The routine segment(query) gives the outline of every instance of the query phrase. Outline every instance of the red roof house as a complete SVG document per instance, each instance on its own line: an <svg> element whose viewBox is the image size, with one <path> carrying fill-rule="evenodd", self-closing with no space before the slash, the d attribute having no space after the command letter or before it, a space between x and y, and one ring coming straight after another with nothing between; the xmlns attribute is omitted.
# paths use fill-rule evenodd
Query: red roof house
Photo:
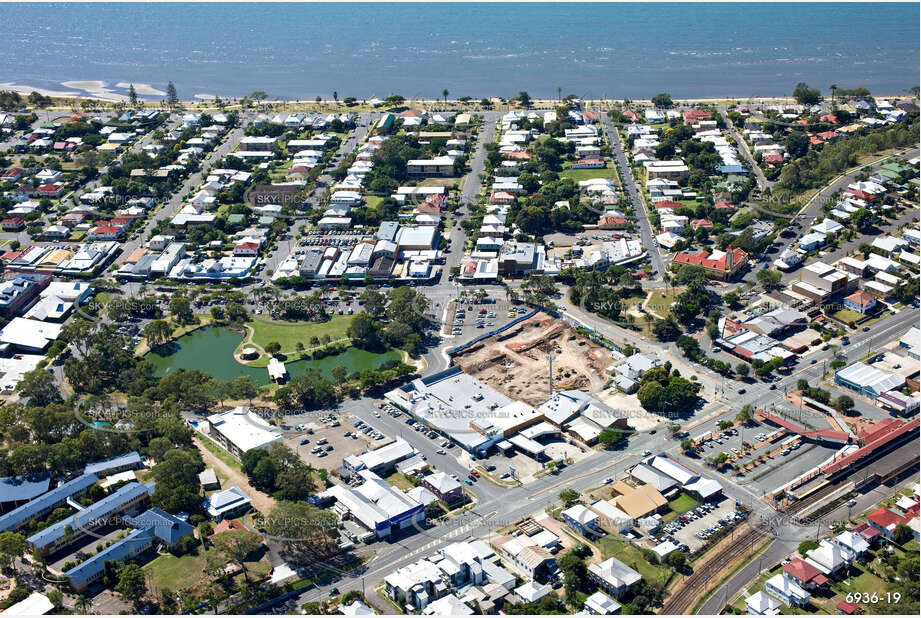
<svg viewBox="0 0 921 618"><path fill-rule="evenodd" d="M65 189L64 185L55 183L51 184L42 185L37 188L37 192L38 196L43 197L56 198L63 194Z"/></svg>
<svg viewBox="0 0 921 618"><path fill-rule="evenodd" d="M704 218L700 219L695 219L690 221L690 226L696 230L702 228L710 229L713 228L713 223L707 219Z"/></svg>
<svg viewBox="0 0 921 618"><path fill-rule="evenodd" d="M691 109L683 113L684 123L688 125L696 124L703 120L707 120L711 118L711 114L709 111L700 109Z"/></svg>
<svg viewBox="0 0 921 618"><path fill-rule="evenodd" d="M258 255L259 245L253 242L245 242L235 245L233 252L235 256L253 256Z"/></svg>
<svg viewBox="0 0 921 618"><path fill-rule="evenodd" d="M0 222L0 226L3 230L8 231L20 231L25 227L23 218L17 216L5 219Z"/></svg>
<svg viewBox="0 0 921 618"><path fill-rule="evenodd" d="M728 202L720 201L722 202L719 202L715 203L714 208L717 209L721 210L723 209L730 210L735 208L735 206Z"/></svg>
<svg viewBox="0 0 921 618"><path fill-rule="evenodd" d="M886 538L891 539L895 528L899 524L907 524L910 520L884 507L881 507L867 516L867 522L881 533Z"/></svg>
<svg viewBox="0 0 921 618"><path fill-rule="evenodd" d="M783 570L790 578L803 588L812 589L822 586L828 583L828 579L823 575L819 569L799 558L796 558L789 563L783 566Z"/></svg>
<svg viewBox="0 0 921 618"><path fill-rule="evenodd" d="M20 179L24 175L25 171L23 168L17 167L11 167L3 172L3 173L0 177L3 181L14 182Z"/></svg>
<svg viewBox="0 0 921 618"><path fill-rule="evenodd" d="M771 153L763 156L763 162L773 164L779 163L783 163L784 159L783 155L778 153Z"/></svg>
<svg viewBox="0 0 921 618"><path fill-rule="evenodd" d="M87 238L90 240L113 240L121 236L123 232L123 226L111 225L98 225L88 232Z"/></svg>

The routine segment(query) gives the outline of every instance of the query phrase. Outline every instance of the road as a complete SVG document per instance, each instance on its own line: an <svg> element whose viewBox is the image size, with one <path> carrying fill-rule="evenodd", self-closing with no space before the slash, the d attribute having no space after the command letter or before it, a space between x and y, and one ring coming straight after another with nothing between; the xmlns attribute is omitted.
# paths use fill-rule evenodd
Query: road
<svg viewBox="0 0 921 618"><path fill-rule="evenodd" d="M728 117L726 107L720 107L719 112L725 123L727 131L736 143L736 147L737 151L741 152L756 177L758 187L763 191L769 189L773 186L774 182L767 179L762 170L755 161L751 153L747 144L738 132L732 122Z"/></svg>
<svg viewBox="0 0 921 618"><path fill-rule="evenodd" d="M200 162L199 170L191 174L172 194L169 200L157 209L140 232L136 233L133 238L122 243L122 253L115 261L116 266L122 264L134 250L143 245L154 229L160 222L175 215L183 206L186 196L201 185L207 174L206 170L210 170L216 162L232 151L244 136L244 128L248 120L241 117L239 126L229 131L224 137L221 143Z"/></svg>
<svg viewBox="0 0 921 618"><path fill-rule="evenodd" d="M661 279L666 272L665 265L654 239L655 235L652 229L645 204L641 194L637 187L618 132L616 127L610 118L606 113L599 110L598 114L606 134L609 145L612 149L624 188L628 195L638 223L641 242L646 249L656 278Z"/></svg>
<svg viewBox="0 0 921 618"><path fill-rule="evenodd" d="M359 114L355 127L342 142L326 170L318 179L316 185L306 199L306 205L308 209L316 207L323 203L323 197L335 182L328 172L338 164L345 155L355 150L364 140L377 114L367 112ZM292 229L298 226L299 222L307 220L307 213L303 213L290 218L288 228L282 236L264 259L264 267L258 275L258 280L265 284L269 284L271 280L271 275L278 267L297 247L296 235Z"/></svg>

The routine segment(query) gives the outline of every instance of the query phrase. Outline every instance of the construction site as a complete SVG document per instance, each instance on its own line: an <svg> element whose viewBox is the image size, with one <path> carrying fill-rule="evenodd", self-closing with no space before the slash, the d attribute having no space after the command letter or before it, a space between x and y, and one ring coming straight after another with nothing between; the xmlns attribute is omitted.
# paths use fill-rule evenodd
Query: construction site
<svg viewBox="0 0 921 618"><path fill-rule="evenodd" d="M570 324L541 312L505 331L476 343L454 357L454 362L467 374L473 376L511 398L536 406L547 400L549 388L548 373L552 358L552 386L554 390L582 389L597 396L603 391L608 380L604 370L611 362L610 352L577 333Z"/></svg>

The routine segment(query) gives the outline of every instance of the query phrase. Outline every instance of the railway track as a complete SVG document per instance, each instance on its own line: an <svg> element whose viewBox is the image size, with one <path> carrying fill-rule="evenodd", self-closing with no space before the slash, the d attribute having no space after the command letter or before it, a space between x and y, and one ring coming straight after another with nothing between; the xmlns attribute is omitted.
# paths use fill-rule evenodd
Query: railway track
<svg viewBox="0 0 921 618"><path fill-rule="evenodd" d="M739 536L733 544L719 555L710 560L699 569L695 570L666 601L658 614L686 614L697 600L711 588L719 573L738 559L752 552L766 535L763 531L750 527Z"/></svg>

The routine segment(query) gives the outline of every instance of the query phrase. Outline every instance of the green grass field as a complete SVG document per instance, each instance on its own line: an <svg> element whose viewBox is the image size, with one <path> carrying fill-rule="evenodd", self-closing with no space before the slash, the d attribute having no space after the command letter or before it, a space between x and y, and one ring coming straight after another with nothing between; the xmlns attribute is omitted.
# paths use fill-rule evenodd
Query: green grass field
<svg viewBox="0 0 921 618"><path fill-rule="evenodd" d="M834 317L839 320L846 323L855 322L863 318L864 315L856 311L849 309L844 308L840 310L834 314Z"/></svg>
<svg viewBox="0 0 921 618"><path fill-rule="evenodd" d="M141 568L149 575L156 587L160 589L167 588L174 591L197 584L203 571L205 562L204 557L199 550L199 555L193 555L189 554L179 557L168 554L161 555Z"/></svg>
<svg viewBox="0 0 921 618"><path fill-rule="evenodd" d="M598 178L614 178L615 171L611 168L605 168L601 169L564 169L559 175L565 178L570 178L576 182Z"/></svg>
<svg viewBox="0 0 921 618"><path fill-rule="evenodd" d="M613 556L640 573L647 582L657 588L665 583L671 575L671 568L666 566L652 564L647 561L639 550L628 542L611 536L607 536L597 540L596 545L602 553L602 560Z"/></svg>
<svg viewBox="0 0 921 618"><path fill-rule="evenodd" d="M329 321L317 323L311 322L281 322L258 318L246 323L254 330L252 339L256 344L264 348L271 342L277 342L282 345L281 353L290 356L296 355L297 349L297 342L302 343L305 348L316 347L309 342L313 336L320 337L327 333L333 341L345 338L352 317L347 315L334 315Z"/></svg>
<svg viewBox="0 0 921 618"><path fill-rule="evenodd" d="M668 502L668 505L671 510L679 514L682 514L696 507L700 503L689 494L683 493L674 499Z"/></svg>
<svg viewBox="0 0 921 618"><path fill-rule="evenodd" d="M384 198L379 196L373 196L369 195L365 197L365 201L368 208L375 208L382 202Z"/></svg>
<svg viewBox="0 0 921 618"><path fill-rule="evenodd" d="M649 298L646 304L646 309L648 312L664 318L669 314L672 302L675 302L676 297L684 291L683 287L678 289L672 288L667 290L656 289L649 292Z"/></svg>

